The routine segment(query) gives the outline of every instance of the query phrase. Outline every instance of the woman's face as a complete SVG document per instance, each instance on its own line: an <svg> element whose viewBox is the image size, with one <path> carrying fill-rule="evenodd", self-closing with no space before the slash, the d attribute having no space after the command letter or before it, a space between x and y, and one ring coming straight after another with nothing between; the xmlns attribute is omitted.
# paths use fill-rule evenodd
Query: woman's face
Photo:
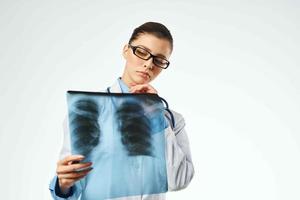
<svg viewBox="0 0 300 200"><path fill-rule="evenodd" d="M133 52L132 47L131 49L127 43L123 49L123 56L126 61L125 67L122 79L126 84L130 86L140 84L146 84L154 80L163 69L156 66L153 62L153 58L147 59L149 60L144 60L136 56ZM157 38L156 36L146 33L139 35L137 39L132 41L130 45L141 47L147 50L152 54L156 56L162 57L168 60L171 54L171 48L169 40Z"/></svg>

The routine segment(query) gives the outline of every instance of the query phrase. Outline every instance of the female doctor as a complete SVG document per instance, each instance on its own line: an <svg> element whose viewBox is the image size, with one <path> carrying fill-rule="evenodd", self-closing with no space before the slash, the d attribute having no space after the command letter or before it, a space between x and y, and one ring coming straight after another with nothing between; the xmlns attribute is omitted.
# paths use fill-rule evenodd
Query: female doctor
<svg viewBox="0 0 300 200"><path fill-rule="evenodd" d="M173 39L171 33L163 24L155 22L147 22L134 29L128 44L125 44L123 48L123 56L126 62L123 74L116 81L111 87L107 88L109 92L134 93L157 93L156 89L152 87L149 83L155 79L160 73L168 68L170 63L168 60L171 55L173 48ZM165 134L166 142L165 146L166 158L167 183L168 191L173 191L183 189L189 184L193 177L194 173L194 169L191 156L187 134L184 128L185 125L184 118L178 113L172 110L164 115L168 121L170 125ZM85 158L81 155L71 155L67 117L64 123L64 144L60 154L60 159L57 163L56 175L52 180L49 187L51 194L54 199L78 199L82 191L82 184L78 184L92 169L93 163L89 162L81 163L80 161ZM156 199L160 200L165 199L165 193L154 194L134 196L130 196L119 198L119 200ZM79 172L76 170L82 170Z"/></svg>

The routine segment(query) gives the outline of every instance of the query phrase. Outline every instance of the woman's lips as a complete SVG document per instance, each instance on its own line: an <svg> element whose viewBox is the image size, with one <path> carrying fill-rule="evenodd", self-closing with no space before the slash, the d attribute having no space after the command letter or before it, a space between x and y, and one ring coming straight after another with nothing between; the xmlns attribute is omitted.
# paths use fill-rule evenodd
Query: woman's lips
<svg viewBox="0 0 300 200"><path fill-rule="evenodd" d="M150 75L146 72L137 71L139 75L143 77L144 78L150 78Z"/></svg>

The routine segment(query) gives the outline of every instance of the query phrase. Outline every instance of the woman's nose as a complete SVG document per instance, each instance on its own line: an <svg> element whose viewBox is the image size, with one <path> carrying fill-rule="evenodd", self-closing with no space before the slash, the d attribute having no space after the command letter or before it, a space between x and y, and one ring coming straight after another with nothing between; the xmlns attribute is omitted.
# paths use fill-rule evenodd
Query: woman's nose
<svg viewBox="0 0 300 200"><path fill-rule="evenodd" d="M152 65L154 65L153 60L153 58L149 58L151 59L145 60L144 67L146 67L150 69L151 70L152 70L154 66Z"/></svg>

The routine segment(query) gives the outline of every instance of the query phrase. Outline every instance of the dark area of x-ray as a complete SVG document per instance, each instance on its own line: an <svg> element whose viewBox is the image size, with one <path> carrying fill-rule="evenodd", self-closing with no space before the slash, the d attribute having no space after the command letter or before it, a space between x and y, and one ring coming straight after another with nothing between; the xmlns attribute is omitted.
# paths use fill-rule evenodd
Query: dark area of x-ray
<svg viewBox="0 0 300 200"><path fill-rule="evenodd" d="M119 129L121 133L121 139L122 143L128 151L128 155L131 156L140 155L144 155L151 156L151 148L152 150L151 141L151 127L150 120L144 115L145 111L144 111L143 107L136 102L129 102L129 101L121 104L116 113L117 120L119 121Z"/></svg>
<svg viewBox="0 0 300 200"><path fill-rule="evenodd" d="M100 127L98 123L99 113L100 112L98 106L96 102L90 99L82 99L75 102L74 101L75 112L72 112L70 116L72 120L71 121L72 126L74 127L73 132L75 137L74 138L74 146L76 150L77 148L79 154L84 155L88 157L94 147L98 145L100 136Z"/></svg>

